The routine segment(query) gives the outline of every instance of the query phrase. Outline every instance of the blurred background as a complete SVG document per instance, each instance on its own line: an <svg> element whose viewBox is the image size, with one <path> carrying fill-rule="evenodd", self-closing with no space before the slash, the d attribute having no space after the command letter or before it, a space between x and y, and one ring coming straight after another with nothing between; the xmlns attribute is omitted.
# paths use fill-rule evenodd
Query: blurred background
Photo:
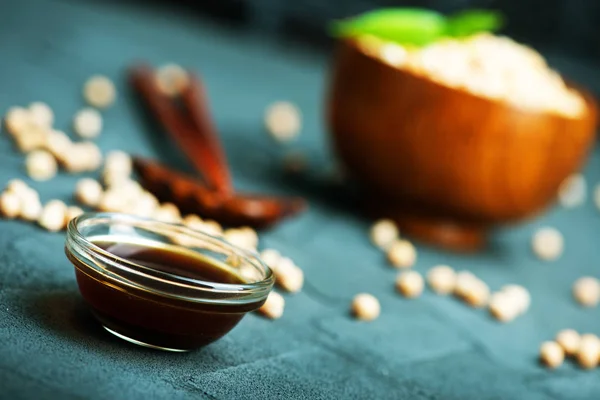
<svg viewBox="0 0 600 400"><path fill-rule="evenodd" d="M13 1L5 0L0 3L0 21L3 33L0 40L6 42L24 38L37 32L26 32L28 23L36 27L51 26L55 16L71 6L80 8L86 3L109 7L112 13L120 9L143 8L162 13L165 19L172 19L184 16L190 18L201 17L197 22L201 26L204 20L211 20L247 35L257 35L271 43L294 44L319 51L331 49L335 42L327 33L327 23L334 19L347 17L380 7L408 6L425 7L445 13L450 13L469 8L490 8L502 11L507 16L507 23L503 32L521 42L531 45L542 52L556 68L569 75L576 75L596 93L600 93L600 81L593 77L595 67L600 61L600 2L593 0L386 0L208 0L199 1L187 0L38 0ZM577 63L570 62L567 58L577 58ZM65 20L62 16L55 20Z"/></svg>
<svg viewBox="0 0 600 400"><path fill-rule="evenodd" d="M330 20L352 16L380 7L409 6L430 8L445 13L450 13L470 8L491 8L503 12L507 18L507 23L502 33L539 50L548 58L550 64L569 77L574 77L596 94L600 94L600 81L594 77L595 69L600 60L600 2L592 0L377 0L293 0L205 0L201 1L183 0L168 1L160 0L56 0L57 3L84 3L88 1L100 3L111 3L118 6L141 6L164 11L166 19L170 15L200 16L229 27L244 34L257 35L271 44L291 44L320 52L332 49L335 41L327 34L327 26ZM0 15L0 21L12 21L10 10L23 9L23 2L7 2L3 6L4 11ZM40 1L29 1L34 4Z"/></svg>
<svg viewBox="0 0 600 400"><path fill-rule="evenodd" d="M446 13L450 13L469 8L491 8L502 11L507 17L508 23L504 32L519 41L549 50L561 50L573 55L593 61L600 61L600 2L593 0L327 0L230 0L174 1L151 0L138 2L153 5L185 9L212 16L241 29L256 31L277 40L291 39L309 45L324 47L331 46L332 42L326 33L327 23L333 19L351 16L379 7L407 6L424 7ZM134 3L138 1L128 0Z"/></svg>
<svg viewBox="0 0 600 400"><path fill-rule="evenodd" d="M297 0L172 0L34 0L0 1L0 49L4 54L0 62L0 104L4 107L29 102L37 98L50 102L60 118L66 117L80 103L74 86L94 73L106 74L122 86L126 83L122 72L135 60L144 59L157 65L167 62L176 62L202 73L209 89L214 116L224 139L233 169L240 171L236 176L241 187L269 186L273 180L274 165L259 167L255 158L248 162L247 148L257 148L256 154L279 155L262 130L262 115L266 106L277 99L287 99L297 104L303 113L303 133L296 144L318 161L328 159L326 131L323 115L325 97L335 42L328 34L327 27L330 21L355 15L380 7L413 6L430 8L447 14L470 8L492 8L505 13L507 23L502 33L542 51L551 66L599 96L598 64L600 60L600 2L593 0ZM118 144L130 151L144 153L144 138L131 133L144 131L145 127L131 119L138 111L126 101L112 112L119 118L112 126L115 131L130 133L130 142ZM178 152L170 160L174 166L183 168ZM164 159L164 145L155 146ZM246 146L229 145L246 141ZM250 169L243 162L253 163Z"/></svg>

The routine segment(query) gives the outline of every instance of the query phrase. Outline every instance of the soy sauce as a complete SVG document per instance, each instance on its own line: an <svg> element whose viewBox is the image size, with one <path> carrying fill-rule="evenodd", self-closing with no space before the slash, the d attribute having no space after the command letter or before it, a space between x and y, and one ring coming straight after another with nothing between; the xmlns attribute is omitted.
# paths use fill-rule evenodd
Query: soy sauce
<svg viewBox="0 0 600 400"><path fill-rule="evenodd" d="M173 286L167 294L128 284L119 280L112 279L100 270L90 267L89 261L80 260L73 254L67 251L67 256L75 266L76 278L82 295L104 327L112 333L124 339L135 343L168 350L185 351L206 345L220 338L234 327L247 312L255 310L261 306L264 300L241 304L235 303L206 302L189 295L190 291L183 291L181 296L173 295ZM93 242L98 246L113 255L139 266L139 271L172 274L177 276L210 283L224 284L240 284L245 283L240 276L208 259L195 256L190 252L178 251L176 247L155 247L137 244L108 242Z"/></svg>

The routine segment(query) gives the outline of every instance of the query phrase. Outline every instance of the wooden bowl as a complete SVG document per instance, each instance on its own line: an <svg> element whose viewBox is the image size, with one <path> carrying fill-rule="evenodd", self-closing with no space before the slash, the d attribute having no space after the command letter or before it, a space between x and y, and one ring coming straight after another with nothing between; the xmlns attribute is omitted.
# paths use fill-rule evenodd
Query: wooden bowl
<svg viewBox="0 0 600 400"><path fill-rule="evenodd" d="M340 43L334 64L328 104L328 122L334 148L347 172L361 185L367 211L374 217L388 217L396 220L403 232L428 242L455 249L476 250L484 244L486 231L493 225L518 221L537 214L552 202L562 181L580 168L593 144L597 117L595 100L587 93L581 91L589 107L581 119L571 119L554 114L524 111L508 104L476 96L463 90L446 87L427 79L393 67L365 54L351 40Z"/></svg>

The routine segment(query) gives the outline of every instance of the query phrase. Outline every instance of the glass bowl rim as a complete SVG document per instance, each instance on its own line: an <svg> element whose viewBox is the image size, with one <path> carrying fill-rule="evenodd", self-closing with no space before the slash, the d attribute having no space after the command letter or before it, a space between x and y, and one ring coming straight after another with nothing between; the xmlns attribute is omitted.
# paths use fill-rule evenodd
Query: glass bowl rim
<svg viewBox="0 0 600 400"><path fill-rule="evenodd" d="M194 292L196 296L181 296L171 291L165 292L156 290L141 282L101 268L96 264L94 268L87 262L80 260L87 268L92 268L110 279L116 280L124 284L165 296L182 298L193 301L207 301L217 303L244 303L251 299L257 299L266 298L274 283L274 275L272 270L262 261L257 253L236 246L219 237L198 231L181 224L160 221L128 214L105 212L87 212L73 219L68 223L65 247L71 253L85 253L109 262L116 271L140 276L140 280L147 279L158 281L157 277L141 272L145 267L118 256L97 246L82 233L80 228L95 225L127 224L133 227L142 227L154 226L163 230L163 232L184 235L210 243L215 244L248 261L257 270L261 272L262 279L255 282L237 284L214 282L184 277L169 273L162 273L167 279L160 278L160 283L164 284L171 289L179 288ZM185 246L169 243L172 247L181 247L190 251L195 251ZM219 299L206 299L219 294ZM159 240L147 239L159 243L167 243Z"/></svg>

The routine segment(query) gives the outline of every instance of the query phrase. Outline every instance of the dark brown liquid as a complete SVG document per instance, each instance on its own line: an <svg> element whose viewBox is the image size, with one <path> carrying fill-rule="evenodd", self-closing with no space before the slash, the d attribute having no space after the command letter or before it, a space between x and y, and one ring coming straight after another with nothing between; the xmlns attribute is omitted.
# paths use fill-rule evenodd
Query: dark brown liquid
<svg viewBox="0 0 600 400"><path fill-rule="evenodd" d="M197 257L194 257L188 254L171 250L126 243L97 242L96 245L113 254L119 257L151 269L197 280L216 283L239 284L245 283L239 276Z"/></svg>
<svg viewBox="0 0 600 400"><path fill-rule="evenodd" d="M82 296L93 309L95 314L105 327L128 338L147 344L164 348L186 350L203 346L220 338L235 326L247 312L254 310L261 306L263 301L246 304L207 304L172 298L125 285L117 281L107 278L98 272L87 267L71 253L67 251L67 255L76 268L76 277ZM94 243L114 255L154 271L158 271L207 282L235 284L244 283L240 277L204 259L169 248L157 248L140 245L109 242Z"/></svg>

